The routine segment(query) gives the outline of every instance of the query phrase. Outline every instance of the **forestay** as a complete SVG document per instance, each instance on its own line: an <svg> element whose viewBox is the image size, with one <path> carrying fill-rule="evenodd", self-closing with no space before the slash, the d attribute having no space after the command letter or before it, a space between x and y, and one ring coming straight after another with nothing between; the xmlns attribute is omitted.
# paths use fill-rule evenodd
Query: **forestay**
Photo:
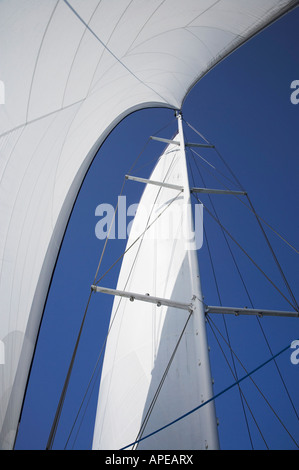
<svg viewBox="0 0 299 470"><path fill-rule="evenodd" d="M28 376L47 294L61 243L73 205L86 172L100 145L120 120L133 111L150 106L161 106L179 109L190 88L216 64L244 42L297 3L293 0L253 0L249 2L230 0L163 0L25 0L1 0L0 5L1 83L0 126L0 257L1 267L0 304L0 340L5 350L5 363L0 365L0 448L13 448Z"/></svg>

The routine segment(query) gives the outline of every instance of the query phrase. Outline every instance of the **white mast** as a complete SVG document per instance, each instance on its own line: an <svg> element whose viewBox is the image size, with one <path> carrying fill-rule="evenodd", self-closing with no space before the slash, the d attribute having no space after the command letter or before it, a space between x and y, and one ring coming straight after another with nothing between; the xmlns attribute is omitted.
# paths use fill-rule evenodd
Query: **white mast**
<svg viewBox="0 0 299 470"><path fill-rule="evenodd" d="M190 278L192 283L193 301L194 308L192 318L194 335L197 335L196 345L196 349L198 365L198 370L194 378L198 380L203 403L213 396L212 381L206 328L205 311L203 300L195 239L191 239L194 232L194 227L189 183L185 151L185 143L182 122L182 114L177 114L181 154L185 162L184 189L184 195L187 214L187 225L186 229L189 230L190 246L188 251L190 271ZM214 400L203 407L201 420L204 420L206 447L210 449L219 449L219 442Z"/></svg>

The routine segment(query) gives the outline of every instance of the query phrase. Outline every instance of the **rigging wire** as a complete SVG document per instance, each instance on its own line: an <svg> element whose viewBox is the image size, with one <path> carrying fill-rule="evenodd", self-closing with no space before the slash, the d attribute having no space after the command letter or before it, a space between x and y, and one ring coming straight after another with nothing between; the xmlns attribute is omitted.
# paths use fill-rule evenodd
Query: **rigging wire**
<svg viewBox="0 0 299 470"><path fill-rule="evenodd" d="M276 255L272 246L260 221L258 217L256 217L258 223L263 235L271 253L276 265L277 265L279 271L287 289L295 307L295 311L299 312L299 307L295 297L289 284L284 273ZM247 193L246 196L251 207L254 213L255 213L252 203Z"/></svg>
<svg viewBox="0 0 299 470"><path fill-rule="evenodd" d="M204 229L205 240L207 247L210 261L212 269L213 275L218 297L219 303L222 306L222 302L214 264L211 253L209 241L207 236L205 226ZM252 449L253 447L252 440L246 412L243 399L244 395L241 389L240 385L238 385L239 393L245 421L246 426L249 437L251 444ZM224 315L222 315L223 320L225 327L227 338L230 345L230 339L226 320ZM233 365L235 373L234 377L237 381L238 377L236 367L233 355L231 353L231 358ZM208 195L211 204L214 210L216 217L218 217L212 199L210 195ZM195 186L195 181L191 165L189 161L190 172L192 177L193 183ZM205 188L206 186L201 173L198 167L197 168L201 178ZM233 255L233 259L238 270L239 273L239 270L235 259ZM230 248L226 238L225 234L222 232L227 243ZM195 158L191 152L193 159ZM200 202L198 198L197 196L197 201Z"/></svg>
<svg viewBox="0 0 299 470"><path fill-rule="evenodd" d="M141 238L141 240L137 252L135 256L126 281L124 288L125 289L128 283L132 273L135 264L137 260L146 231L154 224L157 220L170 206L174 201L178 198L182 191L180 191L178 195L172 200L168 204L160 214L149 224L154 208L154 203L147 220L145 229L142 233L128 248L125 252L126 253L134 246L137 241ZM166 371L165 376L163 380L164 381L174 356L175 352L174 352ZM123 299L121 298L119 301L116 311L114 315L113 320L114 321L120 304ZM162 189L161 186L158 190L155 201L157 199ZM151 412L155 404L155 403L151 405ZM112 323L109 328L109 332L110 334ZM187 325L189 318L188 319L185 326L184 331ZM100 278L102 279L107 273L107 272ZM176 352L180 339L175 350ZM170 172L171 164L168 170ZM159 386L161 390L161 388L163 383ZM167 172L164 179L167 177ZM148 415L147 422L149 418Z"/></svg>
<svg viewBox="0 0 299 470"><path fill-rule="evenodd" d="M99 263L96 272L94 279L93 284L97 283L106 276L110 270L129 249L141 238L141 241L136 254L127 279L125 286L126 286L128 282L135 263L140 249L143 238L145 233L162 214L179 196L182 191L180 191L176 197L170 202L153 222L149 225L150 218L153 210L153 207L147 221L146 228L142 234L129 246L121 256L101 277L97 282L96 280L102 261L103 257L114 221L118 207L118 203L117 203L103 249L101 254ZM78 419L80 411L86 398L88 391L94 376L97 368L110 332L122 299L120 299L113 318L110 323L108 331L103 345L87 387L86 391L79 407L78 411L66 442L65 447L66 448L72 433L75 425ZM130 173L137 163L144 150L150 139L149 139L147 143L137 157L129 170L128 175ZM121 195L123 192L125 183L126 179L125 179L121 191ZM88 403L85 408L84 414L81 420L81 424L84 417L87 407ZM156 198L157 198L162 188L159 188ZM55 435L51 437L52 445ZM58 424L59 416L56 422L56 429ZM155 135L161 131L159 130L153 135ZM76 440L79 430L78 430L75 439ZM92 391L95 385L95 381L92 389ZM168 170L170 172L171 165ZM62 409L62 405L58 407ZM167 175L166 173L165 177L166 179ZM169 124L165 126L166 128ZM90 401L91 394L89 399ZM83 323L81 326L83 327ZM86 311L87 314L87 308ZM78 340L79 343L79 337Z"/></svg>
<svg viewBox="0 0 299 470"><path fill-rule="evenodd" d="M94 282L94 285L97 285L108 273L124 256L137 242L138 240L144 236L144 235L151 227L163 214L169 207L172 204L179 198L183 190L180 190L175 198L173 198L170 202L146 228L134 241L130 246L126 248L126 249L106 271L98 280Z"/></svg>
<svg viewBox="0 0 299 470"><path fill-rule="evenodd" d="M76 356L83 329L89 306L93 292L91 289L89 295L87 302L82 320L71 359L65 380L56 411L46 446L46 450L52 450L54 441L56 435L57 429L65 399L66 394L68 387ZM108 233L108 237L106 239L94 278L94 282L96 278L103 258L106 247L109 235L111 231L118 206L118 203L117 203ZM121 190L121 195L123 192L126 179L124 180Z"/></svg>
<svg viewBox="0 0 299 470"><path fill-rule="evenodd" d="M51 429L47 443L46 450L50 450L52 449L57 430L59 420L61 415L62 409L65 399L66 394L68 387L74 363L78 348L82 332L86 317L91 298L93 292L90 291L86 307L84 313L80 328L75 345L66 377L57 408Z"/></svg>
<svg viewBox="0 0 299 470"><path fill-rule="evenodd" d="M299 252L264 220L258 215L251 201L247 192L244 193L248 201L249 205L245 204L244 202L239 196L235 195L239 201L247 207L255 216L262 233L271 252L273 258L275 262L292 299L294 303L294 307L296 311L299 311L299 307L295 297L287 280L275 253L264 229L261 223L261 220L298 254ZM293 401L291 397L283 377L276 360L275 359L274 363L291 405L298 420L299 417ZM229 244L222 227L221 229L236 266L249 300L253 309L253 304L243 278L237 265ZM245 190L222 156L219 151L215 148L218 155L238 184L241 189ZM264 330L259 318L256 317L268 348L272 355L272 351ZM194 157L194 153L190 148L194 161L203 181L203 178ZM216 216L219 220L210 196L209 197L210 201ZM208 142L206 139L191 126L190 127Z"/></svg>
<svg viewBox="0 0 299 470"><path fill-rule="evenodd" d="M235 265L247 295L252 308L254 308L254 306L246 285L244 281L243 277L237 264L229 243L225 234L223 227L221 227L222 232L225 239ZM276 360L273 360L288 398L296 416L298 420L299 417L295 406L279 367ZM264 235L270 246L271 252L273 250L271 245L265 233L261 223L257 214L251 202L247 193L246 195L251 207L248 207L245 203L245 206L249 208L255 215L259 225ZM272 355L272 350L271 348L263 327L258 317L256 317L260 328L263 335L268 348ZM198 171L203 181L203 178L194 157L193 152L191 152L193 159ZM215 215L220 223L219 217L217 215L214 205L210 196L209 198L215 214ZM243 203L243 201L237 196L238 200ZM273 256L277 259L274 252L273 252ZM293 298L295 304L297 299ZM277 262L279 264L278 259Z"/></svg>
<svg viewBox="0 0 299 470"><path fill-rule="evenodd" d="M274 409L271 405L270 403L255 382L251 376L250 375L250 379L261 395L273 413L294 443L299 448L298 444L283 422ZM231 350L234 355L239 363L246 373L247 373L247 371L245 367L239 358L235 353L230 347L229 343L226 340L223 335L217 327L216 325L210 317L211 316L207 315L208 322L214 323L213 324L213 325L217 330L223 340ZM275 358L279 355L274 355L272 354L271 360L275 361Z"/></svg>
<svg viewBox="0 0 299 470"><path fill-rule="evenodd" d="M291 405L293 409L297 419L299 420L299 416L294 403L288 389L284 379L282 375L281 371L276 360L274 360L274 363L281 380L282 383ZM263 335L266 343L271 354L273 354L272 349L267 338L263 327L259 318L257 316L256 318L257 320Z"/></svg>
<svg viewBox="0 0 299 470"><path fill-rule="evenodd" d="M271 284L280 294L289 304L296 311L297 311L295 306L292 303L283 293L270 278L254 260L240 244L232 235L223 225L211 212L206 206L206 205L201 202L210 216L216 221L219 226L223 228L223 229L232 240L241 250L249 259L255 266L265 277Z"/></svg>
<svg viewBox="0 0 299 470"><path fill-rule="evenodd" d="M214 280L218 296L219 304L222 305L222 302L220 292L213 260L212 257L209 241L207 236L205 226L204 228L205 241L207 246L210 261L212 269ZM249 427L246 412L244 405L243 398L243 394L240 385L238 385L241 403L242 407L247 430L252 448L252 441ZM222 315L223 321L225 326L227 337L230 344L230 340L226 320L224 315ZM232 362L235 371L235 375L236 381L238 377L234 359L232 353L231 355ZM190 166L190 170L193 180L193 184L195 184L194 177L191 165ZM212 205L211 197L209 196L210 201ZM206 186L203 180L204 187ZM215 213L215 209L213 205L214 211ZM199 203L199 199L197 198L197 199Z"/></svg>
<svg viewBox="0 0 299 470"><path fill-rule="evenodd" d="M237 188L240 189L238 185L230 178L229 178L215 166L213 165L193 148L189 147L189 151L194 155L195 155L203 162L207 164L210 168L207 168L205 165L205 170L209 172L211 174L213 174L213 176L216 180L221 181L222 185L227 189L231 188L225 184L221 179L216 177L214 172L218 173L221 177L228 181L227 182L231 184Z"/></svg>
<svg viewBox="0 0 299 470"><path fill-rule="evenodd" d="M116 311L112 320L109 327L109 331L108 332L101 350L100 355L97 360L96 367L95 365L94 371L90 380L87 389L90 385L94 375L101 356L103 352L106 343L114 321L116 317L117 312L121 302L124 299L120 298ZM126 288L128 282L131 274L138 255L141 245L141 243L136 254L132 265L124 288ZM87 390L86 392L81 403L80 408L77 414L75 421L78 419L79 413L81 408L83 404L83 402L87 394ZM75 423L74 423L70 432L67 442L68 442L73 429L75 425ZM134 245L137 240L134 240L136 241L132 244L131 244L127 251ZM144 236L146 230L140 235ZM188 318L187 322L184 328L185 329L187 325L189 318ZM102 276L101 280L104 276L105 276L107 272ZM149 219L150 221L150 215L147 224L148 226ZM164 382L166 375L165 376L162 382ZM169 370L170 364L169 365L167 369L168 370ZM177 343L176 350L178 346L178 344ZM140 241L142 242L143 237ZM153 407L153 405L151 410L152 412ZM170 203L169 205L166 207L169 207ZM162 386L163 385L161 385L160 390ZM147 227L150 228L150 226ZM173 357L171 360L172 361Z"/></svg>
<svg viewBox="0 0 299 470"><path fill-rule="evenodd" d="M85 393L83 397L78 411L72 427L69 434L65 447L65 449L67 445L77 420L79 416L80 411L87 396L88 390L95 375L95 373L97 378L100 372L100 368L98 368L99 363L103 353L111 330L123 298L121 297L119 301L114 314L110 321L109 328L98 357L90 379ZM124 288L126 288L128 282L135 264L139 250L138 251L134 259L129 273L125 284ZM84 414L85 415L87 407L91 397L96 382L94 382L90 396L87 404L85 408ZM75 442L80 429L78 429L73 446ZM84 417L84 415L81 419L81 424Z"/></svg>
<svg viewBox="0 0 299 470"><path fill-rule="evenodd" d="M195 155L210 166L216 172L236 186L240 188L243 192L244 191L243 187L232 171L227 164L218 149L214 145L214 149L220 158L226 166L233 177L236 181L236 183L229 178L207 160L204 158L196 151L192 148L189 148L189 151L194 155ZM234 194L234 198L235 197L244 205L261 221L277 236L296 253L299 254L299 250L295 247L284 237L275 229L262 217L256 212L254 208L247 205L239 196ZM226 189L230 189L225 183L217 178L215 174L211 172L208 168L204 167L206 172L207 170L215 179L220 181ZM197 131L188 123L185 121L188 125L210 145L211 145L209 141Z"/></svg>
<svg viewBox="0 0 299 470"><path fill-rule="evenodd" d="M258 366L250 372L243 376L232 384L221 391L212 397L191 410L172 421L163 426L147 435L139 439L138 442L140 442L160 432L170 426L185 418L198 410L209 403L215 400L222 395L233 388L246 379L251 376L256 372L261 369L269 363L274 359L290 348L290 344ZM137 443L136 441L127 445L119 450L124 450L132 446Z"/></svg>
<svg viewBox="0 0 299 470"><path fill-rule="evenodd" d="M118 209L119 199L118 200L108 232L105 242L97 269L93 284L97 284L96 280L101 264L103 257L110 235L111 229L112 229L116 214ZM137 164L141 157L145 151L151 139L149 138L139 153L131 166L126 174L130 175L133 169ZM171 123L170 121L169 123L154 133L154 135L158 134L162 130L168 127ZM124 179L124 180L119 197L120 196L121 196L124 190L125 182L128 180Z"/></svg>
<svg viewBox="0 0 299 470"><path fill-rule="evenodd" d="M263 220L258 215L255 210L247 193L245 191L250 207L249 207L237 196L235 197L253 212L256 218L274 259L282 276L286 286L298 311L298 306L295 298L291 290L269 240L265 232L259 219ZM231 249L224 231L224 229L221 225L222 232L242 282L252 307L253 307L253 304L243 278ZM276 360L274 360L275 365L283 385L295 414L298 420L298 415L295 407ZM211 263L220 305L221 301L216 276L211 257L211 253L208 244L208 239L207 242L207 246ZM241 189L244 190L244 189L237 178L223 158L218 150L216 149L218 155L229 170L231 174L237 182ZM256 317L260 328L262 332L270 353L273 354L262 325L258 317ZM203 182L203 183L206 188L202 175L194 158L194 153L198 154L191 149L190 149L194 162ZM214 211L216 217L220 223L220 221L211 198L209 194L209 199ZM210 142L190 125L189 126L208 143ZM226 321L223 314L223 319L225 324L225 328L228 336ZM290 245L287 241L282 239L296 251L298 251ZM212 167L217 171L218 168ZM198 203L200 202L197 196ZM191 165L190 168L192 172ZM194 180L193 173L192 175Z"/></svg>
<svg viewBox="0 0 299 470"><path fill-rule="evenodd" d="M236 374L235 363L234 361L234 371L233 368L232 368L226 355L214 330L211 324L209 316L207 314L207 319L208 323L220 349L233 377L237 382L238 378L238 375ZM246 404L251 415L261 436L264 442L266 447L268 448L267 442L266 441L250 407L248 401L247 401L243 391L239 383L238 385L239 391ZM249 435L250 442L252 450L253 450L253 444L246 413L245 414L246 424ZM231 348L230 343L228 343L229 345L231 355L233 355ZM243 401L242 402L243 411L244 413L244 408Z"/></svg>
<svg viewBox="0 0 299 470"><path fill-rule="evenodd" d="M191 316L193 312L191 311L189 314L182 331L179 337L175 347L166 367L152 400L146 413L144 419L142 423L139 431L135 440L138 446L138 441L142 436L144 432L148 422L157 400L164 383L167 375L172 363L184 333L189 322ZM131 450L136 450L137 446L136 448Z"/></svg>
<svg viewBox="0 0 299 470"><path fill-rule="evenodd" d="M71 359L66 377L60 397L48 439L46 447L46 450L50 450L52 449L57 430L58 424L61 414L72 371L80 340L87 313L93 292L91 289L89 295L87 302L82 320ZM110 226L100 258L94 278L93 284L94 284L100 268L109 237L114 221L115 217L118 207L118 201L117 203ZM130 170L134 167L141 155L149 141L149 139L143 149L137 157ZM120 195L122 195L124 188L126 180L124 180L121 190Z"/></svg>
<svg viewBox="0 0 299 470"><path fill-rule="evenodd" d="M100 260L97 270L95 278L94 284L98 283L110 270L124 255L136 242L143 234L144 236L145 230L144 233L136 240L135 241L121 256L106 272L98 281L96 281L96 277L97 277L103 256L105 249L106 249L107 241L109 237L108 235L108 238L106 240L102 254ZM91 292L90 294L83 319L80 330L77 340L74 352L72 359L70 368L72 368L74 356L77 350L78 345L82 329L83 325L86 315L90 300L91 296ZM57 427L57 424L60 416L61 410L60 408L60 413L59 411L57 418L58 418L57 421L55 416L55 427L53 422L52 430L54 426L54 434L51 438L54 439ZM63 389L62 397L64 402L66 390ZM236 384L245 379L243 378L240 379L240 380L236 382ZM134 166L137 163L134 163L131 168L130 171L131 171ZM155 221L153 222L155 222L162 213L155 219ZM278 355L271 357L271 360L275 357ZM143 440L145 438L143 438L139 440ZM223 228L223 230L226 230L224 227ZM139 159L137 158L135 162ZM149 228L152 224L148 227ZM67 377L66 382L68 379ZM200 405L203 406L204 404ZM50 449L52 446L51 444ZM169 206L171 204L170 202ZM230 233L229 236L231 236ZM145 439L147 437L146 435ZM53 444L53 440L52 440L52 441ZM267 362L269 362L268 360ZM69 370L70 373L70 369ZM179 194L178 195L179 197ZM115 214L114 215L115 217ZM110 228L111 230L111 227ZM109 232L110 234L110 231ZM109 332L108 333L109 335ZM57 416L57 413L56 414Z"/></svg>

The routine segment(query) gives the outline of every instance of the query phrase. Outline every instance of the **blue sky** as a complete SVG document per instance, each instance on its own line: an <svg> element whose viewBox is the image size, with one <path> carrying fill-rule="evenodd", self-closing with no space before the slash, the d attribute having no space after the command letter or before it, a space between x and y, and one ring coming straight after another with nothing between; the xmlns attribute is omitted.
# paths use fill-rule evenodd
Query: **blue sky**
<svg viewBox="0 0 299 470"><path fill-rule="evenodd" d="M183 117L215 145L248 193L257 213L299 250L299 232L298 215L299 193L298 179L299 175L298 150L299 105L291 104L291 82L299 79L299 60L297 47L299 38L299 11L298 7L220 63L193 88L183 104ZM159 135L171 138L176 126L173 110L154 109L137 112L129 116L113 131L100 150L84 182L64 240L48 300L26 397L16 449L45 449L54 415L103 245L95 236L95 227L99 218L95 216L95 208L103 202L115 206L125 175L151 135L168 125ZM112 299L93 295L54 445L58 450L64 447L95 365L107 331ZM213 200L223 224L287 296L287 292L254 217L235 197L216 195ZM223 235L208 213L204 211L204 222L211 250L223 306L249 306L248 299L230 256ZM248 378L242 386L264 437L259 433L250 412L248 418L254 448L266 449L265 441L270 449L294 449L296 445ZM268 359L270 355L257 319L250 317L225 317L233 348L249 371ZM216 400L221 449L250 449L251 445L240 403L239 393L236 387ZM270 363L253 376L289 431L299 443L299 426L274 364ZM289 310L289 305L233 243L231 247L240 267L255 307ZM273 352L278 352L299 337L298 319L264 318L261 322ZM267 228L267 233L293 291L298 300L299 255ZM78 422L66 448L90 449L99 378L98 378L77 436ZM209 325L208 326L215 394L234 382ZM219 304L206 243L198 253L204 297L207 304ZM294 404L298 406L299 365L290 363L291 349L282 354L277 361ZM147 145L136 167L136 175L147 177L153 166L153 160L163 149L160 144L152 142ZM101 268L102 274L124 250L126 240L110 240ZM227 177L232 178L216 153L210 149L199 153ZM127 205L138 202L143 185L126 184ZM212 176L199 157L197 161L207 186L219 187L221 183ZM119 266L115 266L105 280L105 285L115 287ZM210 316L218 329L225 332L222 317ZM196 142L196 134L185 124L185 138ZM198 187L202 182L193 162L193 171ZM246 373L237 365L239 377ZM210 210L209 199L201 198ZM227 347L217 334L227 355Z"/></svg>

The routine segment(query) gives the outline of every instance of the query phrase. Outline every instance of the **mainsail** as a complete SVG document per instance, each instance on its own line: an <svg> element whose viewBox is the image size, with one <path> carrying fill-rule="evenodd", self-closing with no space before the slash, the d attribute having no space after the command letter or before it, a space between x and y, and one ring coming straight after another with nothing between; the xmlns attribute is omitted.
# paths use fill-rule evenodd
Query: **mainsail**
<svg viewBox="0 0 299 470"><path fill-rule="evenodd" d="M11 449L14 445L24 396L43 312L56 261L71 212L85 175L100 146L115 126L128 114L139 109L156 106L179 109L192 86L213 67L230 53L298 3L294 0L278 0L242 2L227 0L186 1L174 0L133 1L61 0L2 0L0 4L1 67L0 88L6 95L0 97L0 218L0 260L1 264L0 303L0 339L5 358L0 363L0 447Z"/></svg>
<svg viewBox="0 0 299 470"><path fill-rule="evenodd" d="M155 431L173 419L213 396L205 328L205 320L197 261L195 230L192 223L190 197L183 138L182 134L174 139L180 144L170 144L160 158L143 193L131 230L116 290L124 293L133 292L172 301L173 305L163 305L163 300L154 303L115 296L112 312L99 395L93 447L104 449L119 449ZM218 437L214 403L212 402L200 411L160 433L138 443L138 449L218 449ZM199 222L196 231L202 231L202 226Z"/></svg>

